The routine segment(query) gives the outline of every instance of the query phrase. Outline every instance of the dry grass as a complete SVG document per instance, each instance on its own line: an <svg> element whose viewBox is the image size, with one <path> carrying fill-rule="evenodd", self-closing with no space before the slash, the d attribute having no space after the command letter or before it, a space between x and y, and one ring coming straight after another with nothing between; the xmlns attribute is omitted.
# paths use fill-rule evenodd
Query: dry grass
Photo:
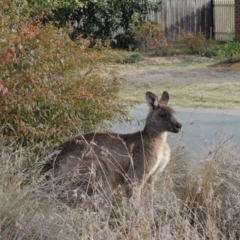
<svg viewBox="0 0 240 240"><path fill-rule="evenodd" d="M11 240L16 239L84 239L240 239L240 151L224 142L217 146L203 161L194 166L188 166L184 161L184 156L177 151L173 156L169 166L160 177L157 183L153 203L149 199L147 190L141 199L123 199L119 207L113 206L114 210L112 216L108 219L103 211L97 211L80 208L72 208L55 198L54 194L45 192L42 186L41 179L38 178L39 164L33 164L28 168L31 157L28 150L22 149L12 150L1 146L0 166L0 209L1 239ZM99 199L96 195L89 200L97 207Z"/></svg>
<svg viewBox="0 0 240 240"><path fill-rule="evenodd" d="M144 102L144 93L149 89L153 89L157 92L162 92L162 90L167 89L171 94L171 104L174 105L189 107L203 107L207 108L240 109L239 99L240 83L237 81L239 73L239 69L208 67L212 64L208 62L201 63L188 62L167 64L159 64L149 63L125 66L120 71L123 77L126 78L126 88L120 92L120 98L131 101ZM147 85L145 89L142 88Z"/></svg>
<svg viewBox="0 0 240 240"><path fill-rule="evenodd" d="M238 93L240 90L240 84L238 83L225 82L220 84L218 83L211 83L207 84L197 83L190 85L180 86L182 85L174 86L170 87L172 95L174 99L173 104L177 104L182 106L191 107L202 107L211 108L234 109L240 109L239 105L240 99L239 101Z"/></svg>
<svg viewBox="0 0 240 240"><path fill-rule="evenodd" d="M165 84L157 85L153 87L156 92L160 92L164 89L168 89L171 94L172 99L170 104L179 106L190 107L203 107L208 108L231 109L240 110L240 102L238 94L240 91L240 83L234 83L228 82L220 84L219 83L203 84L199 82L191 85L186 84L178 84L174 85L169 83L170 84ZM136 85L129 84L127 88L121 93L121 98L129 101L144 102L143 96L144 91L149 88L136 88Z"/></svg>

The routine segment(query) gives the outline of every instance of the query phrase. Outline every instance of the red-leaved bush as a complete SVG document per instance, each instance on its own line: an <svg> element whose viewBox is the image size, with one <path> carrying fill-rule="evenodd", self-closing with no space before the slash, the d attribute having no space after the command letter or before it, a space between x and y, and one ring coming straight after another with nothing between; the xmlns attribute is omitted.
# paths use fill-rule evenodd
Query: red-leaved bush
<svg viewBox="0 0 240 240"><path fill-rule="evenodd" d="M80 132L88 131L104 126L111 121L126 114L125 109L117 99L118 93L123 83L115 76L115 71L106 72L104 65L109 59L105 49L89 50L87 41L81 39L76 42L71 41L66 29L57 29L51 24L41 25L42 19L46 17L44 13L39 16L32 17L31 10L25 1L14 1L6 0L0 2L0 20L1 24L0 31L0 69L1 73L0 80L0 116L1 134L25 144L43 142L50 142L59 141L66 136Z"/></svg>

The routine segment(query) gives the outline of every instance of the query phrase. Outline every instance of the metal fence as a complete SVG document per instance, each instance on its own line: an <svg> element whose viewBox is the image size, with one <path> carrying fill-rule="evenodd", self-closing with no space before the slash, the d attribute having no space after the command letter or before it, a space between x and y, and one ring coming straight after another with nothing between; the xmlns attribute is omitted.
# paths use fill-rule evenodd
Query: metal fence
<svg viewBox="0 0 240 240"><path fill-rule="evenodd" d="M217 40L224 41L228 41L233 39L235 35L235 9L234 0L215 0L214 3L214 23L215 39Z"/></svg>
<svg viewBox="0 0 240 240"><path fill-rule="evenodd" d="M212 37L212 31L213 22L212 1L210 0L162 0L162 7L161 11L156 13L152 12L149 14L148 19L164 26L165 28L167 40L172 41L178 40L182 31L189 32L203 32L206 37Z"/></svg>

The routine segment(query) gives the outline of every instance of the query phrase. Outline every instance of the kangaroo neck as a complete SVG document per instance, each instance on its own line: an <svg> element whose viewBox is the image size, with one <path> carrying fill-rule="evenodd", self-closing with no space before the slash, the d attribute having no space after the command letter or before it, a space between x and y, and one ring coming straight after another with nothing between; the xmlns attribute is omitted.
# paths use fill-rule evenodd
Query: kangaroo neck
<svg viewBox="0 0 240 240"><path fill-rule="evenodd" d="M145 128L142 133L143 137L146 136L146 137L151 139L154 140L160 140L165 142L167 139L167 134L169 134L165 131L160 132L150 131Z"/></svg>

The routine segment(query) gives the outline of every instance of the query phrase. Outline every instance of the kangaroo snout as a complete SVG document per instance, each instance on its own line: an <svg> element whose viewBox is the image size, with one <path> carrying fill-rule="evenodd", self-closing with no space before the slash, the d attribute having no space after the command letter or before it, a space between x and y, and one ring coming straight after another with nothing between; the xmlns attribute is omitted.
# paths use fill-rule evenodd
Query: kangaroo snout
<svg viewBox="0 0 240 240"><path fill-rule="evenodd" d="M176 133L180 132L182 128L182 124L179 122L175 124L174 133Z"/></svg>

